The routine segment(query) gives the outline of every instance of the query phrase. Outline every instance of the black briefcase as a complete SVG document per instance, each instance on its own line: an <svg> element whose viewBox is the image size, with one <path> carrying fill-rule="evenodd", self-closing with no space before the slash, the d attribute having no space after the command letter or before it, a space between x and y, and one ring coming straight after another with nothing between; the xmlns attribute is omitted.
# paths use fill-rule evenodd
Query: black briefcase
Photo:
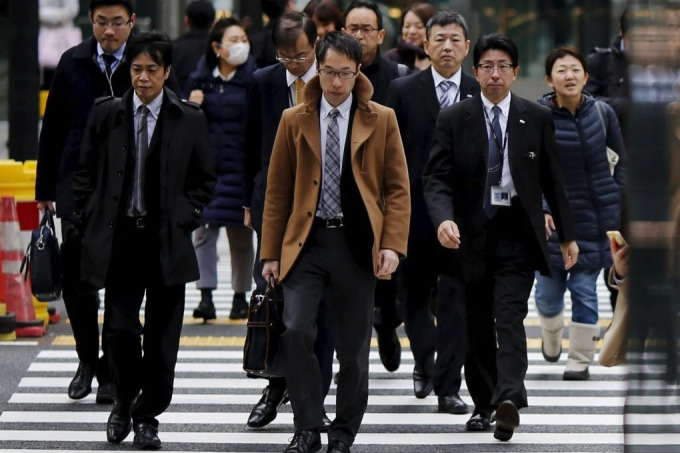
<svg viewBox="0 0 680 453"><path fill-rule="evenodd" d="M243 369L249 373L264 377L272 377L283 376L283 368L280 338L285 329L282 318L283 306L283 292L280 285L272 285L270 281L264 294L253 293L251 297L248 315L246 338L244 348Z"/></svg>
<svg viewBox="0 0 680 453"><path fill-rule="evenodd" d="M57 300L61 294L61 274L59 244L56 235L53 214L46 208L38 229L33 230L31 237L21 268L25 279L30 275L31 289L33 295L40 301L45 302Z"/></svg>

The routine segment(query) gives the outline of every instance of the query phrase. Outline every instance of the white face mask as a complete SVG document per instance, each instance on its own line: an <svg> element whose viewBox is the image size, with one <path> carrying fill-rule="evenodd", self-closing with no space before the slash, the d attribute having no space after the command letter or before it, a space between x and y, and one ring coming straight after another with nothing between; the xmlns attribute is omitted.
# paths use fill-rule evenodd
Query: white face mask
<svg viewBox="0 0 680 453"><path fill-rule="evenodd" d="M233 45L227 48L229 52L229 56L224 60L228 63L233 66L239 66L246 62L248 58L250 50L250 44L241 42Z"/></svg>

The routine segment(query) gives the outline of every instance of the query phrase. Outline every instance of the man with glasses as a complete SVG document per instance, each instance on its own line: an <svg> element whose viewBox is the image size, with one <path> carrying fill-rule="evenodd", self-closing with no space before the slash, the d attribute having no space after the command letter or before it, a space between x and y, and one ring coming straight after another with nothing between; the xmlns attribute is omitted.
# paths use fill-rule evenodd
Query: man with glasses
<svg viewBox="0 0 680 453"><path fill-rule="evenodd" d="M272 152L264 214L261 254L264 279L272 278L283 285L285 300L283 318L286 330L282 336L286 379L294 414L295 434L285 453L317 452L321 447L319 429L322 425L323 399L320 367L313 352L320 298L327 284L332 288L332 305L337 321L337 351L339 363L336 416L328 432L328 453L348 453L361 424L368 400L368 370L373 311L373 300L376 278L389 278L406 252L410 207L407 169L394 111L369 100L374 92L369 81L360 71L361 47L355 38L339 32L331 32L316 46L318 76L309 81L304 93L304 103L284 112Z"/></svg>
<svg viewBox="0 0 680 453"><path fill-rule="evenodd" d="M73 177L78 165L81 141L90 110L97 98L105 96L122 96L131 86L129 65L123 56L127 41L135 24L135 0L91 0L89 6L93 37L66 51L61 58L56 70L48 98L40 137L35 196L41 210L48 209L54 211L61 218L63 274L63 298L75 340L79 361L78 369L68 389L68 396L73 399L82 399L92 391L91 383L96 373L99 384L96 401L100 403L111 403L116 393L109 372L105 334L102 343L103 356L99 359L98 299L96 291L79 289L80 257L80 246L72 220L74 201L72 189Z"/></svg>
<svg viewBox="0 0 680 453"><path fill-rule="evenodd" d="M316 26L310 18L299 12L290 12L284 14L273 26L273 40L277 50L276 57L279 63L254 72L247 94L246 136L244 149L245 177L243 205L245 209L245 224L255 230L258 238L258 244L253 274L256 285L255 294L264 294L267 284L262 275L262 266L259 257L262 234L262 217L270 158L276 134L283 111L302 102L302 92L306 83L316 75L314 45L317 41ZM262 428L275 419L279 406L287 401L286 382L284 377L269 378L269 385L264 389L262 397L252 410L247 423L250 428ZM323 382L324 394L328 392L332 380L333 334L321 328L317 348L324 378ZM330 420L324 415L324 428L330 427ZM329 322L321 322L320 326L326 326ZM325 313L320 313L320 319L324 318Z"/></svg>
<svg viewBox="0 0 680 453"><path fill-rule="evenodd" d="M395 110L407 158L412 197L412 207L409 237L409 258L403 262L398 276L400 309L405 312L404 321L415 363L413 374L414 395L418 398L426 398L434 389L440 413L463 414L468 412L467 404L460 398L461 372L466 352L464 304L458 276L460 270L456 254L442 247L437 240L435 228L428 214L423 193L421 175L432 145L436 119L442 109L478 94L480 90L478 82L462 69L463 60L467 56L470 44L466 21L461 14L451 11L437 12L427 23L424 47L433 64L430 68L390 83L387 105ZM436 323L431 304L432 295L436 295Z"/></svg>
<svg viewBox="0 0 680 453"><path fill-rule="evenodd" d="M519 409L528 406L524 380L528 366L526 336L523 322L528 310L527 303L537 269L546 276L550 273L546 236L549 231L544 215L544 199L562 242L562 251L566 270L576 264L578 256L573 223L555 145L553 120L549 110L512 93L510 89L518 74L518 51L514 42L503 35L488 35L478 39L473 52L474 73L481 87L481 93L443 110L438 116L431 153L423 173L425 198L440 244L456 251L462 270L466 304L468 350L465 365L465 379L476 410L465 428L472 431L489 430L495 418L495 439L509 441L519 424Z"/></svg>

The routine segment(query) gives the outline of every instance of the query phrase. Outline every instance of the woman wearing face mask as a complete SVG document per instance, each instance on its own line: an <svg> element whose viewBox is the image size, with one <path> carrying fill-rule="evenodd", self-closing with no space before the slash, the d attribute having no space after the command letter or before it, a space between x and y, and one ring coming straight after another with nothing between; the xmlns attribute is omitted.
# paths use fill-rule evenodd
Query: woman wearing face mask
<svg viewBox="0 0 680 453"><path fill-rule="evenodd" d="M244 144L243 131L246 112L246 90L252 74L257 68L254 59L249 56L250 48L246 33L235 18L225 18L217 21L210 30L205 57L200 60L195 71L187 78L185 98L200 105L208 120L211 144L215 153L215 162L218 179L213 200L203 211L202 226L194 232L194 244L199 264L201 278L196 284L201 291L201 301L193 313L194 318L215 319L216 315L211 293L217 286L217 241L221 226L226 227L231 258L233 298L229 319L243 319L247 317L248 307L246 292L250 290L254 257L252 230L244 226L244 213L241 196L244 176L243 149Z"/></svg>
<svg viewBox="0 0 680 453"><path fill-rule="evenodd" d="M546 234L550 236L549 245L552 278L537 274L535 298L542 330L542 349L544 358L550 362L557 362L562 351L564 293L569 288L572 304L572 315L569 330L569 348L567 365L563 375L564 380L584 380L589 378L588 366L593 359L596 341L600 334L596 282L601 270L612 265L609 240L606 234L607 230L619 230L621 226L621 213L626 172L626 158L623 139L614 110L607 104L582 91L588 79L586 60L574 47L560 47L549 54L545 63L546 81L554 91L543 96L538 102L552 110L555 128L556 148L565 181L565 187L572 211L579 250L578 263L568 271L564 270L559 241L554 231L554 224L546 207ZM607 148L611 148L619 157L612 174Z"/></svg>
<svg viewBox="0 0 680 453"><path fill-rule="evenodd" d="M423 42L426 40L426 25L429 19L436 13L436 9L428 3L415 3L407 9L403 11L401 22L402 35L398 40L396 48L391 49L385 53L384 57L388 59L407 66L413 71L417 71L425 69L429 67L431 63L429 57L425 54Z"/></svg>

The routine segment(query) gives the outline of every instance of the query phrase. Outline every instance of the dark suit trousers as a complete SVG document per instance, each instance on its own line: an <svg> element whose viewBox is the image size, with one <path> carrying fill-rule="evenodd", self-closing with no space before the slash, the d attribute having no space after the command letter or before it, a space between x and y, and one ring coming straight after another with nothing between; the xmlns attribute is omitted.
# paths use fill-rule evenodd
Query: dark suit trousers
<svg viewBox="0 0 680 453"><path fill-rule="evenodd" d="M444 264L441 247L435 238L429 239L413 239L409 241L408 256L402 263L397 277L399 292L398 301L416 364L421 365L437 354L434 373L434 389L437 396L446 396L459 392L461 383L461 370L464 362L466 346L465 329L465 312L460 279L441 272ZM436 326L433 310L436 312L437 323Z"/></svg>
<svg viewBox="0 0 680 453"><path fill-rule="evenodd" d="M99 354L99 338L98 315L99 301L96 290L83 291L80 285L80 253L81 249L80 238L76 231L73 223L67 219L61 219L61 226L62 237L61 256L63 264L62 269L63 299L70 322L74 337L79 361L86 363L93 367L96 371L97 378L100 384L111 380L108 363L106 334L107 330L107 323L103 323L102 349L103 353L100 359Z"/></svg>
<svg viewBox="0 0 680 453"><path fill-rule="evenodd" d="M352 257L343 229L329 229L313 227L306 244L295 265L283 282L285 303L283 316L286 330L282 336L287 384L294 413L295 430L307 430L322 426L323 404L323 390L319 363L314 352L314 344L317 334L317 317L320 301L327 285L333 292L332 304L337 324L337 354L340 365L337 390L336 417L329 431L329 438L337 438L351 445L360 427L368 400L368 364L373 317L373 300L376 278L356 263Z"/></svg>
<svg viewBox="0 0 680 453"><path fill-rule="evenodd" d="M467 326L469 347L465 365L465 377L476 411L492 409L505 400L511 400L518 408L527 407L527 396L524 381L528 365L525 328L523 323L528 311L527 303L533 283L538 246L527 217L520 203L514 199L512 208L501 208L494 218L487 223L486 260L486 275L480 280L466 282Z"/></svg>
<svg viewBox="0 0 680 453"><path fill-rule="evenodd" d="M115 236L105 295L105 316L109 323L109 341L110 363L118 389L118 397L123 401L131 402L139 395L132 408L133 422L149 422L157 425L156 417L167 409L172 399L174 376L183 318L185 297L185 285L163 286L160 269L158 234L156 227L137 229L132 220L120 219ZM145 321L143 327L140 321L140 309L146 293L146 302L144 314ZM142 347L141 335L145 338Z"/></svg>
<svg viewBox="0 0 680 453"><path fill-rule="evenodd" d="M322 298L317 319L318 332L315 344L315 353L319 362L322 375L323 394L325 398L329 391L333 376L333 368L332 370L336 332L334 314L328 301L332 300L332 293L328 287ZM253 276L256 286L254 293L259 294L264 294L267 284L262 275L263 263L260 262L260 235L258 232L257 236L258 240L253 271ZM280 387L285 386L285 378L268 378L273 385Z"/></svg>

